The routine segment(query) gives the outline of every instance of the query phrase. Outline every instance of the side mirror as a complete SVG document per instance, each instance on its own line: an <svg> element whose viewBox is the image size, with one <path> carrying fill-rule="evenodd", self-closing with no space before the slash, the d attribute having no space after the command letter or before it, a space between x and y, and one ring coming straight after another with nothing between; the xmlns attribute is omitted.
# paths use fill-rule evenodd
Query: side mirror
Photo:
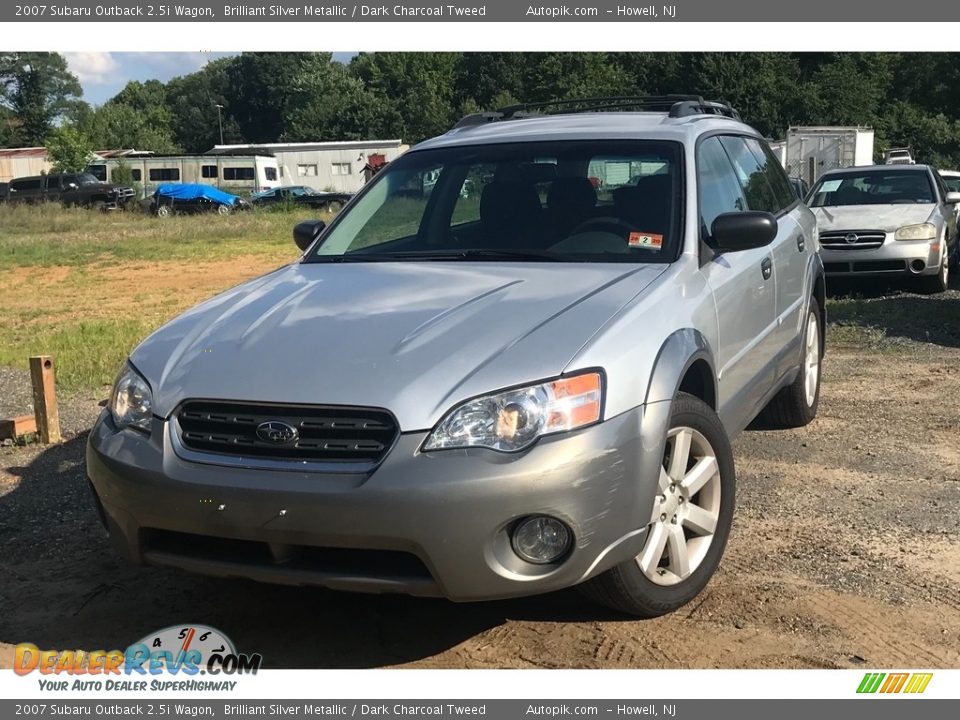
<svg viewBox="0 0 960 720"><path fill-rule="evenodd" d="M323 231L327 224L322 220L309 220L298 223L293 230L293 240L301 251L306 251Z"/></svg>
<svg viewBox="0 0 960 720"><path fill-rule="evenodd" d="M74 190L78 189L79 185L77 183L71 182L67 184L66 188L70 190Z"/></svg>
<svg viewBox="0 0 960 720"><path fill-rule="evenodd" d="M949 204L955 204L960 203L960 192L948 192L944 201Z"/></svg>
<svg viewBox="0 0 960 720"><path fill-rule="evenodd" d="M777 220L772 214L765 212L734 212L722 214L716 217L712 224L711 235L715 247L720 250L733 251L745 250L767 246L773 241L777 233Z"/></svg>

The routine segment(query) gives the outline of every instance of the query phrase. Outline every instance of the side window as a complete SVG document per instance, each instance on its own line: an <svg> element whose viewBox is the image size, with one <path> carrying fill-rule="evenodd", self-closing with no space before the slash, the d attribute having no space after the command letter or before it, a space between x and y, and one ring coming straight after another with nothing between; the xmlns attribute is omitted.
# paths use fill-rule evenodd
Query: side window
<svg viewBox="0 0 960 720"><path fill-rule="evenodd" d="M166 182L173 181L175 182L180 180L180 172L179 168L151 168L149 171L149 180L152 182Z"/></svg>
<svg viewBox="0 0 960 720"><path fill-rule="evenodd" d="M721 138L721 144L728 154L744 192L750 210L776 213L781 210L763 169L747 145L743 138L729 136Z"/></svg>
<svg viewBox="0 0 960 720"><path fill-rule="evenodd" d="M934 175L940 196L941 196L941 200L945 200L947 195L949 191L942 177L938 173L934 172Z"/></svg>
<svg viewBox="0 0 960 720"><path fill-rule="evenodd" d="M699 207L701 227L701 237L708 237L714 220L720 214L732 212L742 212L748 208L734 169L718 138L712 137L701 142L697 151L697 164Z"/></svg>
<svg viewBox="0 0 960 720"><path fill-rule="evenodd" d="M344 237L350 237L350 223L357 225L352 239L344 250L349 252L397 238L413 237L418 234L427 204L442 170L442 165L417 171L395 174L385 182L378 183L373 190L381 200L381 204L369 206L372 211L366 218L357 213L348 214L345 218L347 232Z"/></svg>
<svg viewBox="0 0 960 720"><path fill-rule="evenodd" d="M753 138L747 138L745 142L762 168L775 197L779 210L784 210L794 204L797 197L791 186L783 168L773 155L766 143Z"/></svg>
<svg viewBox="0 0 960 720"><path fill-rule="evenodd" d="M451 227L467 223L480 221L480 201L484 188L492 181L496 167L491 164L479 164L470 167L463 181L451 218Z"/></svg>

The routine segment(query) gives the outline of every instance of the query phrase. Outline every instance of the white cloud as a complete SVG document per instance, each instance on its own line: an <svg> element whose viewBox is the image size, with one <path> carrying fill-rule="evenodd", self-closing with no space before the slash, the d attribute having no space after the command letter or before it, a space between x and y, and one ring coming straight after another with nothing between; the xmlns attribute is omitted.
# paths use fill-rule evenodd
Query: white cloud
<svg viewBox="0 0 960 720"><path fill-rule="evenodd" d="M119 64L110 52L69 52L64 54L70 69L78 78L83 85L97 85L110 83L115 81L115 76L119 68Z"/></svg>

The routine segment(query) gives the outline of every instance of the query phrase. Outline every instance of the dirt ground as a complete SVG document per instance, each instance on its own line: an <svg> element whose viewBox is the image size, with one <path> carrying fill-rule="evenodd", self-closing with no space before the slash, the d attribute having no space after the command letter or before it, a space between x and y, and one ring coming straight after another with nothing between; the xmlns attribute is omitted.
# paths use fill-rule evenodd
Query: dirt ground
<svg viewBox="0 0 960 720"><path fill-rule="evenodd" d="M208 579L164 570L132 567L115 558L95 517L83 476L84 431L99 410L91 398L69 399L72 437L57 447L0 448L0 667L10 666L15 642L32 642L44 648L122 648L154 629L186 622L206 623L225 631L242 651L263 653L265 667L488 667L823 668L868 666L930 668L960 667L960 293L954 291L924 306L927 330L910 325L911 312L894 314L888 308L918 301L915 296L875 297L869 321L892 341L875 345L838 344L828 350L819 418L810 427L792 432L749 430L737 438L738 506L730 542L718 573L700 598L673 615L652 621L631 621L589 605L574 590L521 600L468 605L391 596L366 596ZM13 373L0 376L0 385L24 380ZM831 336L844 337L842 328L833 326Z"/></svg>

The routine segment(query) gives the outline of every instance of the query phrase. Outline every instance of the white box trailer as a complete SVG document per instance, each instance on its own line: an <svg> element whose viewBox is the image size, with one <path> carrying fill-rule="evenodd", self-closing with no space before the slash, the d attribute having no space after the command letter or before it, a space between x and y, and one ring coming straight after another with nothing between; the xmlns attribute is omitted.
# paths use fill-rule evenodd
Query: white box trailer
<svg viewBox="0 0 960 720"><path fill-rule="evenodd" d="M806 126L804 127L790 127L787 132L784 164L790 177L801 178L811 186L824 173L832 169L855 166L874 165L874 129L861 127L823 126Z"/></svg>
<svg viewBox="0 0 960 720"><path fill-rule="evenodd" d="M303 185L315 190L354 193L362 188L368 176L364 171L366 166L371 164L380 167L398 157L409 147L398 139L388 140L337 141L291 143L275 143L228 145L218 145L207 152L207 156L219 156L232 153L263 153L275 156L280 172L280 185L287 186Z"/></svg>

